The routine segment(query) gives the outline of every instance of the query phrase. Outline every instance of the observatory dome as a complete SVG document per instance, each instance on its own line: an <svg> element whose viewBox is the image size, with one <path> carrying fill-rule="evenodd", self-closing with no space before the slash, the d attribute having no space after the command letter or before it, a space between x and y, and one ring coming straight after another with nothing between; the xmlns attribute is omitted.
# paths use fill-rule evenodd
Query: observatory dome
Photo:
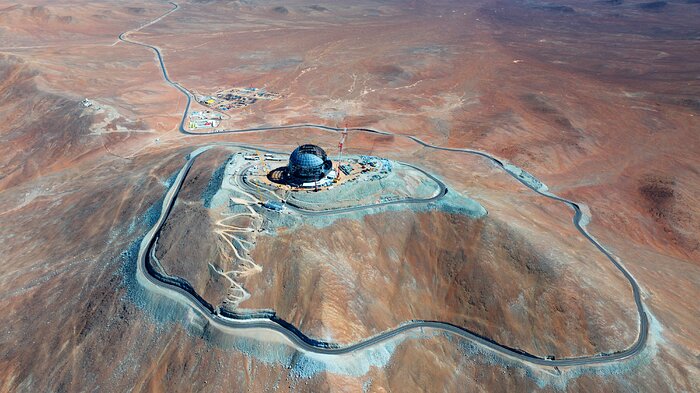
<svg viewBox="0 0 700 393"><path fill-rule="evenodd" d="M288 167L288 175L297 180L304 182L316 181L324 177L332 169L332 162L328 159L324 150L318 146L310 144L306 144L298 147L290 155Z"/></svg>

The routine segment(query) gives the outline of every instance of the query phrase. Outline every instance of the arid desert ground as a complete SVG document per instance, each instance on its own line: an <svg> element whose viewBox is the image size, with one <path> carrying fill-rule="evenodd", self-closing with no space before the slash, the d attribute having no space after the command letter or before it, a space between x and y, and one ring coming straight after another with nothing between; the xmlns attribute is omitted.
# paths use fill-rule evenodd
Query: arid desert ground
<svg viewBox="0 0 700 393"><path fill-rule="evenodd" d="M159 391L462 392L466 391L685 392L700 391L700 3L695 0L648 0L302 1L0 1L0 392ZM320 145L337 164L350 163L366 172L339 181L298 191L263 184L268 169L285 167L290 153L301 144ZM265 203L272 200L287 204L280 213Z"/></svg>

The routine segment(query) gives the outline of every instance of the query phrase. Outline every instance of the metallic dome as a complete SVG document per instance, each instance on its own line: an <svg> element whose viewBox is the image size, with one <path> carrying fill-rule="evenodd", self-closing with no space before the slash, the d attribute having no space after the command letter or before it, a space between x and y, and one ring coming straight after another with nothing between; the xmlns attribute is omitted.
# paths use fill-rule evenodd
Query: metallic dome
<svg viewBox="0 0 700 393"><path fill-rule="evenodd" d="M324 177L329 172L332 167L332 162L328 160L325 151L317 145L306 144L298 147L294 150L290 156L287 170L289 177L302 182L316 181Z"/></svg>

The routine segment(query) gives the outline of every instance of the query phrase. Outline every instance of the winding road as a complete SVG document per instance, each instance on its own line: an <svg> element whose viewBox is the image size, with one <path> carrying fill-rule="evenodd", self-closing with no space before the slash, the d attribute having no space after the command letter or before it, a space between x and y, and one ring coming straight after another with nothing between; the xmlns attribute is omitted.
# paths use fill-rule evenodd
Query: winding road
<svg viewBox="0 0 700 393"><path fill-rule="evenodd" d="M137 266L137 280L146 287L170 297L176 297L187 304L208 320L213 325L225 329L255 330L260 329L280 333L297 351L331 355L346 354L362 350L375 345L385 343L398 336L414 330L433 329L464 338L505 358L514 359L527 364L545 366L580 366L612 363L638 355L645 347L649 333L649 323L641 297L638 283L622 264L584 228L582 211L577 203L543 191L514 172L500 160L485 152L463 148L451 148L432 145L413 136L366 128L350 128L351 131L363 132L407 138L426 148L476 155L486 159L541 196L567 205L574 211L573 224L580 234L596 247L624 276L631 286L639 322L637 339L627 348L614 353L569 358L551 359L506 346L462 327L443 322L420 320L409 321L397 327L356 343L344 346L312 339L287 322L276 317L269 317L250 319L235 319L222 316L199 296L183 286L161 277L150 267L149 256L159 233L173 206L185 179L197 156L213 146L202 147L189 154L187 161L166 193L159 218L143 239L139 250ZM187 101L179 126L179 132L189 135L213 135L188 132L184 126L192 98L189 91L170 79L160 49L155 46L131 40L126 32L119 35L119 41L152 49L156 55L164 80L186 96ZM333 132L341 132L339 128L315 124L295 124L297 125L272 126L220 131L215 134L228 134L267 131L277 131L301 128L312 128ZM173 8L153 21L139 28L150 25L179 9L179 5L171 2ZM433 198L441 197L448 190L442 185L440 194ZM356 209L364 209L383 205L383 204L356 207ZM406 203L406 201L395 201L392 203Z"/></svg>

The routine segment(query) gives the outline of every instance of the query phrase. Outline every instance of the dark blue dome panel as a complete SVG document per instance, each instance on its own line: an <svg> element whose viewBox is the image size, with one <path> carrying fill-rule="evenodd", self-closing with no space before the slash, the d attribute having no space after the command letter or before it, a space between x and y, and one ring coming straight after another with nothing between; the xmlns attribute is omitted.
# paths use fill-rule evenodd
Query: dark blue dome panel
<svg viewBox="0 0 700 393"><path fill-rule="evenodd" d="M299 146L294 150L290 156L288 168L287 172L291 180L296 180L302 182L307 182L316 181L326 176L332 167L331 161L327 159L326 153L321 147L309 144Z"/></svg>

